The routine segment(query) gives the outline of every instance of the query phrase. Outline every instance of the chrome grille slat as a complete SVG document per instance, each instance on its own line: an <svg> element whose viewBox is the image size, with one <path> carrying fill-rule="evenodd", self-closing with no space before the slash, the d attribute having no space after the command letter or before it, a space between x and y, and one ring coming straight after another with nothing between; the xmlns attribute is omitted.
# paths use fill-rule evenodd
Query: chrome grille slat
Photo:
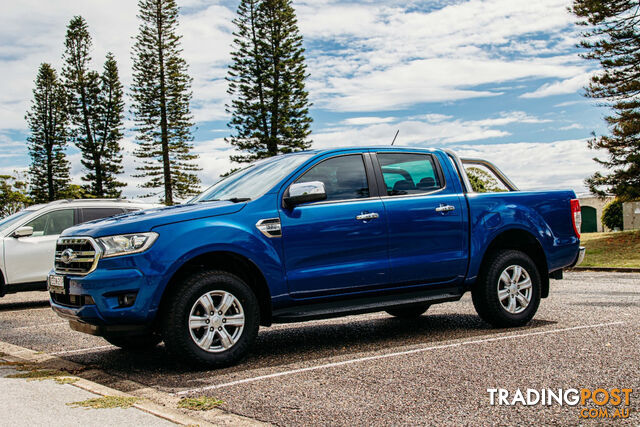
<svg viewBox="0 0 640 427"><path fill-rule="evenodd" d="M92 258L74 258L73 262L82 263L91 263L94 261L94 257L90 257ZM56 261L60 261L61 259L60 257L56 257L55 259Z"/></svg>
<svg viewBox="0 0 640 427"><path fill-rule="evenodd" d="M95 255L95 251L74 251L76 255L81 256L88 256L93 258ZM63 251L56 251L55 254L58 258L62 253Z"/></svg>
<svg viewBox="0 0 640 427"><path fill-rule="evenodd" d="M96 267L101 253L100 249L94 240L89 237L74 237L72 238L64 237L58 239L56 247L54 265L55 273L81 275L86 275L93 271ZM66 263L62 259L63 252L68 249L71 249L75 257Z"/></svg>

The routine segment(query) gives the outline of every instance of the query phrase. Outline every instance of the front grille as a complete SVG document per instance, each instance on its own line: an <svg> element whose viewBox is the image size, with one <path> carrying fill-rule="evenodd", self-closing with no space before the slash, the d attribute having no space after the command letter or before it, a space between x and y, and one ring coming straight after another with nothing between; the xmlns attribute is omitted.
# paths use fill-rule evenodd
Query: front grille
<svg viewBox="0 0 640 427"><path fill-rule="evenodd" d="M92 239L86 238L60 238L57 242L55 256L55 271L58 273L84 275L90 273L95 267L99 253Z"/></svg>

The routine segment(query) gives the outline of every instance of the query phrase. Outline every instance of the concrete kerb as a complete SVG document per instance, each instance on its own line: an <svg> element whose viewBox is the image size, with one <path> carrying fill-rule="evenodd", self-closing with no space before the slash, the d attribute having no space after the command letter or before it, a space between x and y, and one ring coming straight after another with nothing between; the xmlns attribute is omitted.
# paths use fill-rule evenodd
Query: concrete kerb
<svg viewBox="0 0 640 427"><path fill-rule="evenodd" d="M248 426L265 425L259 421L229 413L220 409L214 409L202 413L202 418L189 415L177 409L173 409L165 405L176 406L180 399L157 390L132 381L115 378L104 372L93 369L88 369L83 365L54 356L0 341L0 358L12 362L18 362L31 363L43 368L70 372L76 381L71 385L101 396L116 396L141 398L133 406L145 412L180 425L216 426L221 425ZM81 372L87 377L111 377L112 383L126 385L126 389L133 390L130 394L75 375ZM159 400L162 404L154 402Z"/></svg>

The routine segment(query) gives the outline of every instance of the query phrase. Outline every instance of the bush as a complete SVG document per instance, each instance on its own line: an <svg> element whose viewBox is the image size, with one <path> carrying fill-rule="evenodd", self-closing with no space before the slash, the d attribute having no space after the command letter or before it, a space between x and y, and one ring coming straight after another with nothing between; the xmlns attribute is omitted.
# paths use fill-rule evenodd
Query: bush
<svg viewBox="0 0 640 427"><path fill-rule="evenodd" d="M611 230L613 230L617 227L619 230L623 230L623 203L617 199L612 201L606 205L603 211L602 217L602 221L605 226Z"/></svg>

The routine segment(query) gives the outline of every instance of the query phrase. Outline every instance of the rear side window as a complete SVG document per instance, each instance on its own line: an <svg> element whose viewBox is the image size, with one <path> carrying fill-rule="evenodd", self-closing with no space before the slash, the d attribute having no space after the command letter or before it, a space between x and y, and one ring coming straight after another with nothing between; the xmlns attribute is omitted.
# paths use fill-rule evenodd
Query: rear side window
<svg viewBox="0 0 640 427"><path fill-rule="evenodd" d="M320 163L314 166L295 182L302 183L314 181L320 181L324 183L328 201L356 199L361 198L367 198L370 196L367 178L363 159L361 154L355 155L347 155L331 158Z"/></svg>
<svg viewBox="0 0 640 427"><path fill-rule="evenodd" d="M377 155L381 168L388 196L395 196L426 193L440 189L443 185L439 176L432 156L427 154L403 153L378 153Z"/></svg>
<svg viewBox="0 0 640 427"><path fill-rule="evenodd" d="M121 214L124 212L122 208L83 208L82 211L83 214L82 221L85 222L112 216Z"/></svg>

